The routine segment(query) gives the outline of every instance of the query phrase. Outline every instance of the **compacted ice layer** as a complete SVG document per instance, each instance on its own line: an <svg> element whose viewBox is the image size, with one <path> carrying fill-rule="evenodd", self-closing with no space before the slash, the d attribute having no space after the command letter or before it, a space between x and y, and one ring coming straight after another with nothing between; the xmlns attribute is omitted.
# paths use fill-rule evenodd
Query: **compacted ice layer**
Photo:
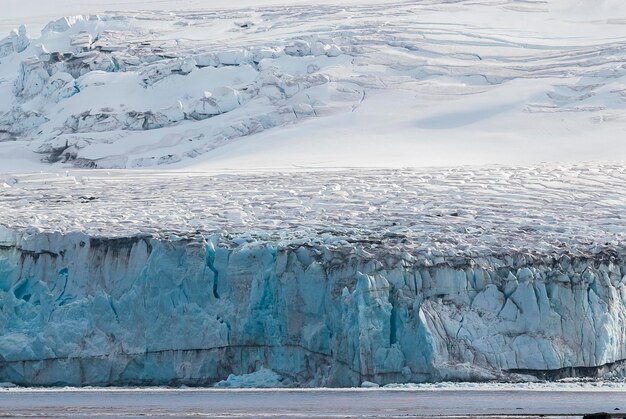
<svg viewBox="0 0 626 419"><path fill-rule="evenodd" d="M570 376L614 377L622 375L625 356L626 277L624 208L626 183L624 168L615 164L550 167L362 171L214 176L203 175L100 172L6 176L0 195L0 280L0 381L31 385L213 384L274 383L309 386L355 386L367 381L380 384L454 380L516 379L530 374L548 379Z"/></svg>
<svg viewBox="0 0 626 419"><path fill-rule="evenodd" d="M81 234L15 233L0 247L0 380L27 385L212 384L235 374L247 374L267 367L297 386L354 386L366 381L386 383L510 378L512 373L554 372L554 376L582 374L607 377L622 374L621 360L626 359L626 336L623 326L626 316L626 265L618 254L606 251L588 258L567 256L536 258L515 254L478 260L445 260L434 265L421 263L410 253L364 245L279 247L266 243L233 246L209 241L203 244L140 238L100 239Z"/></svg>

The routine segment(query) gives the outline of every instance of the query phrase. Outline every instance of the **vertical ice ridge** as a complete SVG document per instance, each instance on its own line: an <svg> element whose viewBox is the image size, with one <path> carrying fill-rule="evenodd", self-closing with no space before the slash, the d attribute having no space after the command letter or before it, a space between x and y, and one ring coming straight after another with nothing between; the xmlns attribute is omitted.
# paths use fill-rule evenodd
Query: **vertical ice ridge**
<svg viewBox="0 0 626 419"><path fill-rule="evenodd" d="M213 282L212 289L213 295L216 299L219 298L218 290L218 281L219 275L218 271L214 268L215 254L215 244L211 238L208 242L205 238L204 242L204 246L206 254L205 257L205 267L209 269L213 274Z"/></svg>

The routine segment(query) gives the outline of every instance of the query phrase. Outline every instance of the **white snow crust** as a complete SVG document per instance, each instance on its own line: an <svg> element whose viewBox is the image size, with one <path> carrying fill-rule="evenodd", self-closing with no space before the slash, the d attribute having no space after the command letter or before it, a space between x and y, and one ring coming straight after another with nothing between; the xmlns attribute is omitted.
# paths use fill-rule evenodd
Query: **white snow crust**
<svg viewBox="0 0 626 419"><path fill-rule="evenodd" d="M621 139L626 130L624 6L617 1L526 1L446 2L433 1L381 3L367 1L332 4L272 6L262 2L238 3L240 10L223 4L166 2L158 6L174 11L137 11L146 3L84 3L71 10L88 12L54 20L39 34L36 29L20 28L0 42L0 142L0 171L30 171L54 165L112 168L172 167L198 170L271 168L448 166L460 164L531 164L544 161L625 160L626 150ZM70 7L69 0L58 5L58 14ZM102 8L117 8L121 11L104 13ZM13 7L16 18L24 15Z"/></svg>
<svg viewBox="0 0 626 419"><path fill-rule="evenodd" d="M4 177L0 198L0 224L8 228L34 232L79 232L100 237L122 237L145 235L174 240L186 239L199 240L214 234L236 243L255 242L344 244L374 241L418 250L430 257L460 255L479 256L504 252L524 252L530 254L591 254L624 246L626 234L623 212L626 207L626 169L620 165L579 165L429 169L373 170L240 174L169 174L78 171L65 174L8 175Z"/></svg>

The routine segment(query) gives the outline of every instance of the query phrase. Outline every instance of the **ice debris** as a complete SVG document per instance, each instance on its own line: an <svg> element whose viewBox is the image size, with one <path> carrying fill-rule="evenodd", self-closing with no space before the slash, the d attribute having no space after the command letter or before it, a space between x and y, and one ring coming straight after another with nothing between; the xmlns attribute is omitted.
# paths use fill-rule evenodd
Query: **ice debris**
<svg viewBox="0 0 626 419"><path fill-rule="evenodd" d="M214 385L215 387L222 388L275 388L284 387L289 384L290 380L286 380L275 372L270 369L263 367L253 373L238 375L232 374L225 380L220 381Z"/></svg>

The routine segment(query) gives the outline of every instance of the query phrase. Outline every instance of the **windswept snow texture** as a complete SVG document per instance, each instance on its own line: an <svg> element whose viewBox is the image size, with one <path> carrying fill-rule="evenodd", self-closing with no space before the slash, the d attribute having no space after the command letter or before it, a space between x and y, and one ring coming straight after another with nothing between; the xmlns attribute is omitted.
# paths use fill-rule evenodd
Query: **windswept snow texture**
<svg viewBox="0 0 626 419"><path fill-rule="evenodd" d="M626 358L626 225L622 220L626 201L626 171L621 165L554 167L417 170L351 171L227 176L79 173L66 176L30 175L6 177L0 199L0 323L0 381L32 385L214 384L239 386L254 385L359 386L365 381L381 384L454 380L524 379L532 376L555 379L571 376L624 377Z"/></svg>
<svg viewBox="0 0 626 419"><path fill-rule="evenodd" d="M48 23L40 34L19 27L0 42L0 170L23 171L42 166L39 160L57 165L106 168L156 167L236 169L302 167L394 167L494 163L525 164L549 161L611 160L626 159L623 137L626 132L626 45L624 8L609 0L588 2L489 0L481 2L432 0L417 2L347 4L214 10L123 12L65 17Z"/></svg>

